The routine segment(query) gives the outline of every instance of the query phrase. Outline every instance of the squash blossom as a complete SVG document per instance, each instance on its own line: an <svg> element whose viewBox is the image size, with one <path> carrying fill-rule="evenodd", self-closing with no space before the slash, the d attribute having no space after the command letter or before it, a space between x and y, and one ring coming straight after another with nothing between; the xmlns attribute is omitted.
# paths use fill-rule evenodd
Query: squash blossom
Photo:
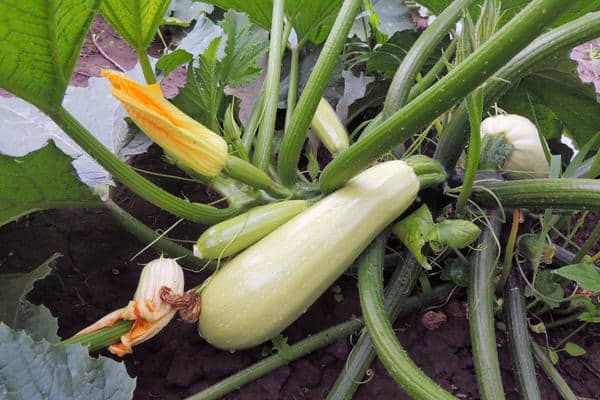
<svg viewBox="0 0 600 400"><path fill-rule="evenodd" d="M223 138L184 113L163 97L159 84L144 85L130 79L122 73L106 70L102 70L102 76L108 78L112 85L111 92L123 105L129 115L141 130L168 153L199 174L207 176L217 176L227 161L228 153L227 144Z"/></svg>
<svg viewBox="0 0 600 400"><path fill-rule="evenodd" d="M143 268L134 298L129 302L127 306L109 313L95 323L77 333L76 336L93 332L105 327L109 327L120 320L131 320L135 321L130 331L121 337L120 342L107 347L110 352L121 357L132 352L132 347L149 339L156 335L168 324L177 311L170 305L161 300L160 295L161 286L170 288L173 294L182 295L184 287L184 278L182 269L175 260L162 257L149 263Z"/></svg>

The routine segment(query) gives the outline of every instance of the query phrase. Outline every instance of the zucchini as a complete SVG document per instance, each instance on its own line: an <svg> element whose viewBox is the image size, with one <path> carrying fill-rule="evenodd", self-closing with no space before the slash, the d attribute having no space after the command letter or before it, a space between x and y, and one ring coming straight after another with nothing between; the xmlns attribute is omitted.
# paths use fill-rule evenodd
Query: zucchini
<svg viewBox="0 0 600 400"><path fill-rule="evenodd" d="M333 108L325 98L321 98L311 122L311 126L319 139L323 144L332 154L336 154L347 149L349 146L349 134Z"/></svg>
<svg viewBox="0 0 600 400"><path fill-rule="evenodd" d="M194 253L197 257L207 259L214 259L231 256L250 246L307 208L310 203L305 200L289 200L256 207L245 213L210 227L200 236L194 248Z"/></svg>
<svg viewBox="0 0 600 400"><path fill-rule="evenodd" d="M209 279L201 294L202 309L199 321L199 333L211 344L222 349L231 350L253 347L275 336L300 316L347 268L379 233L414 202L420 186L419 181L412 167L403 161L388 161L374 166L358 175L337 191L321 200L274 231L236 257Z"/></svg>

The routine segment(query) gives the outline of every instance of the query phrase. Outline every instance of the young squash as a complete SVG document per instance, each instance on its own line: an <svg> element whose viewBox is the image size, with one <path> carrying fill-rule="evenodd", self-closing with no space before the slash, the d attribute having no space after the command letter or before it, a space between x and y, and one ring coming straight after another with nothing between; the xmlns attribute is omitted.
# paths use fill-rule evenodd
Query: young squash
<svg viewBox="0 0 600 400"><path fill-rule="evenodd" d="M199 321L199 334L213 345L226 350L234 350L252 347L274 337L300 316L347 268L353 261L381 231L413 203L420 187L419 180L412 167L403 161L388 161L374 166L358 175L341 188L307 209L237 256L222 269L212 276L201 293L202 310Z"/></svg>

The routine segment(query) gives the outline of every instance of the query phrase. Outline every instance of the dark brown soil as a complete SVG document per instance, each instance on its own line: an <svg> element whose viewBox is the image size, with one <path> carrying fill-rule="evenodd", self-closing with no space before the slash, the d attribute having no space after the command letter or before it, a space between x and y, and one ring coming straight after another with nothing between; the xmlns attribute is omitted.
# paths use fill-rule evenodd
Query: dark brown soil
<svg viewBox="0 0 600 400"><path fill-rule="evenodd" d="M63 253L52 274L45 280L37 284L30 297L33 302L46 304L59 320L59 335L67 337L110 311L126 304L133 294L142 264L156 256L149 250L134 260L129 259L144 246L124 231L102 210L55 210L31 215L0 229L0 272L28 270L38 265L55 252ZM124 359L130 375L138 378L135 399L179 399L197 392L260 359L271 351L269 345L231 354L212 348L197 335L195 327L175 319L159 336L135 348L133 354ZM441 308L448 320L436 329L426 329L421 322L422 312L397 323L395 328L401 342L415 361L426 373L459 398L478 399L470 348L469 329L464 307L460 302L454 301ZM283 367L227 396L228 399L323 399L345 364L352 342L352 338L341 340L323 350ZM328 291L300 319L284 332L290 343L359 314L356 279L351 276L344 276L338 281L344 301L336 301L334 291ZM571 339L587 349L587 356L577 358L561 355L560 370L576 393L585 398L600 399L600 329L593 326ZM166 229L178 219L162 212L120 187L116 194L116 202L154 229ZM374 376L361 386L356 399L409 399L387 374L377 361L373 366ZM135 56L102 20L94 22L95 32L99 33L98 43L120 64L131 68L135 62ZM82 84L87 76L96 76L101 67L115 67L88 42L79 66L74 82ZM197 201L214 199L212 194L198 185L166 178L150 178L171 192ZM504 384L509 399L517 399L506 338L504 332L497 332ZM173 169L161 162L159 150L153 148L149 153L136 158L135 165L140 168L161 172L174 173ZM194 240L202 230L201 226L185 222L178 225L169 236ZM538 376L542 391L542 398L549 400L560 398L543 374L539 371ZM203 275L186 271L186 286L191 287L202 281ZM551 343L555 343L571 331L567 329L552 331ZM464 299L464 293L458 293L458 299Z"/></svg>

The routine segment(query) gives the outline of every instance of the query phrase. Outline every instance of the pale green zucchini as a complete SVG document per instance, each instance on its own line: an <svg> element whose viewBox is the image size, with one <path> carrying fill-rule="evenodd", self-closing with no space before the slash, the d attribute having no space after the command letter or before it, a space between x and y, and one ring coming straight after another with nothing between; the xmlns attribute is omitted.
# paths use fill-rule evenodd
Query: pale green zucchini
<svg viewBox="0 0 600 400"><path fill-rule="evenodd" d="M321 98L316 111L311 122L311 126L318 137L326 148L333 154L335 154L347 149L349 146L349 134L333 108L325 98Z"/></svg>
<svg viewBox="0 0 600 400"><path fill-rule="evenodd" d="M194 248L194 254L198 257L204 259L214 259L231 256L247 248L307 208L310 203L305 200L288 200L253 208L247 212L208 228L199 238Z"/></svg>
<svg viewBox="0 0 600 400"><path fill-rule="evenodd" d="M274 337L300 316L347 268L379 233L410 206L415 199L420 185L414 170L403 161L388 161L377 165L358 175L337 191L321 200L274 231L230 261L224 268L211 277L201 293L202 308L199 323L199 333L210 343L219 348L233 350L252 347Z"/></svg>

